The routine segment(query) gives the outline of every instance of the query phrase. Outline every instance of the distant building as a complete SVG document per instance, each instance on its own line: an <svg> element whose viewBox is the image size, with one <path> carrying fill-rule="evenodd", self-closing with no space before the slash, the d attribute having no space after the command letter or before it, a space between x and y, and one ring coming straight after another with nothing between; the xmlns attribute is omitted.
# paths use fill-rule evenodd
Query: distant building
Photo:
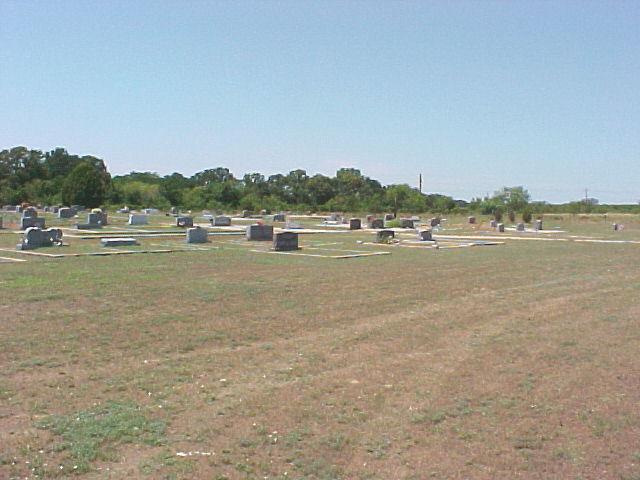
<svg viewBox="0 0 640 480"><path fill-rule="evenodd" d="M586 205L597 205L599 204L599 200L595 198L585 198L581 200L581 204L582 203Z"/></svg>

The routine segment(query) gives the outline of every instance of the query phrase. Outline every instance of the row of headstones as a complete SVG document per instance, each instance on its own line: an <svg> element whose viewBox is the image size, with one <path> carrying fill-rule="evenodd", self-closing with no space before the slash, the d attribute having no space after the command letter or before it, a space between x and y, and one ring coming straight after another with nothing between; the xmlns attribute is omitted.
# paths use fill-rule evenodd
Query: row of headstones
<svg viewBox="0 0 640 480"><path fill-rule="evenodd" d="M292 232L284 232L274 233L273 225L255 224L246 227L246 239L249 241L273 241L273 250L280 251L289 251L298 250L298 233ZM193 228L188 228L186 234L186 243L206 243L208 240L208 231L201 227L195 227Z"/></svg>
<svg viewBox="0 0 640 480"><path fill-rule="evenodd" d="M378 243L386 243L395 237L395 232L392 230L381 230L376 232L376 236L375 241ZM432 235L432 230L428 229L424 230L420 230L417 235L417 239L421 241L427 241L431 242L435 241Z"/></svg>

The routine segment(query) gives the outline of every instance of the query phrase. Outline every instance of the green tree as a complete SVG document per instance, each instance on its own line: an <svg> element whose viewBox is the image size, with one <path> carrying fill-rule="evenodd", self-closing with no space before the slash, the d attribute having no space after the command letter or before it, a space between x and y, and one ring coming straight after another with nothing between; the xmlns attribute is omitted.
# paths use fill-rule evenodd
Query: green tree
<svg viewBox="0 0 640 480"><path fill-rule="evenodd" d="M71 172L65 180L62 186L62 201L67 204L77 204L92 208L100 206L103 202L107 193L110 181L110 177L106 174L98 169L88 161L81 161Z"/></svg>

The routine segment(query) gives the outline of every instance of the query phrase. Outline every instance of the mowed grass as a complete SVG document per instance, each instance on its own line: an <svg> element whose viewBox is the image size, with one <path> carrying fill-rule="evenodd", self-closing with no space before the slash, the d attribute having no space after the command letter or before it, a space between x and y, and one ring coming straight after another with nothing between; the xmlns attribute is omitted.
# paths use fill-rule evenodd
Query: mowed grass
<svg viewBox="0 0 640 480"><path fill-rule="evenodd" d="M386 247L392 255L345 260L252 253L228 239L215 250L171 254L53 259L29 258L28 263L0 264L0 478L272 478L341 479L504 478L640 478L640 322L640 245L529 241L514 241L501 246L437 250ZM545 221L575 234L640 240L637 220L630 218L622 235L612 234L604 222L575 218ZM303 246L316 242L338 243L330 248L378 249L356 244L372 234L303 236ZM451 226L461 234L479 230L452 218ZM2 234L3 245L16 244L17 237ZM145 246L173 240L144 240Z"/></svg>

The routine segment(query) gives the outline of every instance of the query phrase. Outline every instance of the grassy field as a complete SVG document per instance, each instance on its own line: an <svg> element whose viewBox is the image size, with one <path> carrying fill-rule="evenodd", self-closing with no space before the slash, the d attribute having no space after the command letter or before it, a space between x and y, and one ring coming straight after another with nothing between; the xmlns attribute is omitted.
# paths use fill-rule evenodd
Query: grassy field
<svg viewBox="0 0 640 480"><path fill-rule="evenodd" d="M0 264L0 478L299 479L390 479L507 478L640 479L640 243L582 243L575 236L640 241L640 218L619 216L545 216L545 229L565 229L566 233L519 235L559 240L509 240L516 233L506 232L504 245L436 250L368 245L372 232L301 235L302 252L387 251L390 255L343 259L268 254L236 236L214 236L206 250L187 250L180 238L144 237L133 250L180 249L175 253L54 258L21 255L14 251L19 235L0 229L0 257L23 259ZM101 250L96 239L64 238L71 245L36 250L45 253L87 253ZM473 227L453 217L444 233L455 235L492 235L484 218ZM613 220L625 224L623 232L612 232ZM155 223L164 222L168 231L171 218L157 217ZM113 228L125 228L117 218Z"/></svg>

